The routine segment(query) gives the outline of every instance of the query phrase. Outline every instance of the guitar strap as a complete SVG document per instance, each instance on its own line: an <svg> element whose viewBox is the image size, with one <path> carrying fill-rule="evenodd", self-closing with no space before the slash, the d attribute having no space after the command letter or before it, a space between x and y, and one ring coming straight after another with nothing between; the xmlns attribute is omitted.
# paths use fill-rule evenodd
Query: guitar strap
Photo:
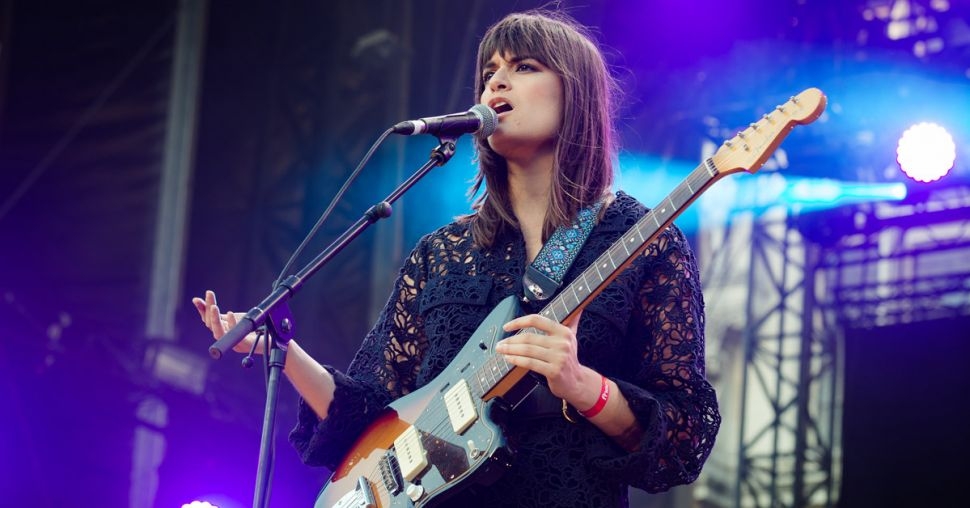
<svg viewBox="0 0 970 508"><path fill-rule="evenodd" d="M534 260L527 268L523 277L524 301L540 301L548 299L559 289L565 276L596 223L599 212L603 205L601 200L581 210L570 225L558 227L544 245Z"/></svg>
<svg viewBox="0 0 970 508"><path fill-rule="evenodd" d="M602 200L581 210L570 225L558 227L544 245L534 260L527 268L523 277L524 301L536 302L548 299L560 288L565 275L588 238L597 221L598 214L604 204ZM519 418L531 419L561 414L570 422L575 423L574 419L569 415L567 405L564 400L555 397L536 375L534 383L522 383L505 395L507 400L514 401L514 413Z"/></svg>

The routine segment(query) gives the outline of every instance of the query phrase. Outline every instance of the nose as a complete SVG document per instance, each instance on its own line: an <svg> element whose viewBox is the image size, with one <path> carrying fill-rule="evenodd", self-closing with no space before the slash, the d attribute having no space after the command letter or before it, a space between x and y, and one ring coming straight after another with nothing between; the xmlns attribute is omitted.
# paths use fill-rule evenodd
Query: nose
<svg viewBox="0 0 970 508"><path fill-rule="evenodd" d="M488 82L488 87L492 92L496 91L507 90L509 87L506 71L501 67L500 69L496 70L490 78Z"/></svg>

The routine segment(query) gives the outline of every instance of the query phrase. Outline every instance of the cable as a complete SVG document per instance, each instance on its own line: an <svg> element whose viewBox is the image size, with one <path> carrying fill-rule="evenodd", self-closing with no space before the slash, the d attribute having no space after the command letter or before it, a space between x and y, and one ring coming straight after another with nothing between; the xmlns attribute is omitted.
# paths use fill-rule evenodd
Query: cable
<svg viewBox="0 0 970 508"><path fill-rule="evenodd" d="M339 190L331 202L316 223L291 256L281 271L277 279L273 284L273 289L276 289L286 276L294 263L310 241L317 233L332 212L336 205L340 200L348 189L350 185L359 175L364 166L370 159L376 150L393 131L393 127L383 132L381 135L370 148L361 161Z"/></svg>

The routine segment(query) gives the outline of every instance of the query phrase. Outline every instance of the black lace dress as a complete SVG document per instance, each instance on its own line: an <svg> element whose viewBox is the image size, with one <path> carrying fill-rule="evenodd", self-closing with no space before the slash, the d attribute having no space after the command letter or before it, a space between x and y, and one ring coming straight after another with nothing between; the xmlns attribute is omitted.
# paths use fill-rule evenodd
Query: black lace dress
<svg viewBox="0 0 970 508"><path fill-rule="evenodd" d="M712 447L720 421L715 394L704 375L703 302L695 259L680 230L669 228L583 311L578 330L580 362L616 381L645 432L638 452L627 452L582 417L572 424L557 414L508 423L507 436L515 451L512 468L491 486L468 489L446 502L446 506L473 507L610 507L627 505L627 484L655 493L695 480ZM369 333L345 375L328 366L336 381L336 393L327 419L321 422L304 402L290 439L306 464L334 468L364 428L389 402L429 382L445 368L491 309L508 295L521 295L526 256L523 238L517 231L500 237L489 251L474 248L468 225L454 222L422 238L401 269L395 288L374 329ZM567 284L645 213L643 205L621 191L607 209L566 276ZM526 306L525 312L537 312L542 305Z"/></svg>

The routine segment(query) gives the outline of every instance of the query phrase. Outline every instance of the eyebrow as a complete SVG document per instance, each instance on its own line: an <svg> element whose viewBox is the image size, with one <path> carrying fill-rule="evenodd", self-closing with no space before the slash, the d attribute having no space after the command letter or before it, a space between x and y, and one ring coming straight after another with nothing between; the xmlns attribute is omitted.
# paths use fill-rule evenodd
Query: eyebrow
<svg viewBox="0 0 970 508"><path fill-rule="evenodd" d="M518 55L511 58L507 60L508 63L513 64L519 63L525 60L534 60L541 63L537 58L531 56L525 55ZM482 66L482 70L493 70L499 66L492 60L490 60Z"/></svg>

